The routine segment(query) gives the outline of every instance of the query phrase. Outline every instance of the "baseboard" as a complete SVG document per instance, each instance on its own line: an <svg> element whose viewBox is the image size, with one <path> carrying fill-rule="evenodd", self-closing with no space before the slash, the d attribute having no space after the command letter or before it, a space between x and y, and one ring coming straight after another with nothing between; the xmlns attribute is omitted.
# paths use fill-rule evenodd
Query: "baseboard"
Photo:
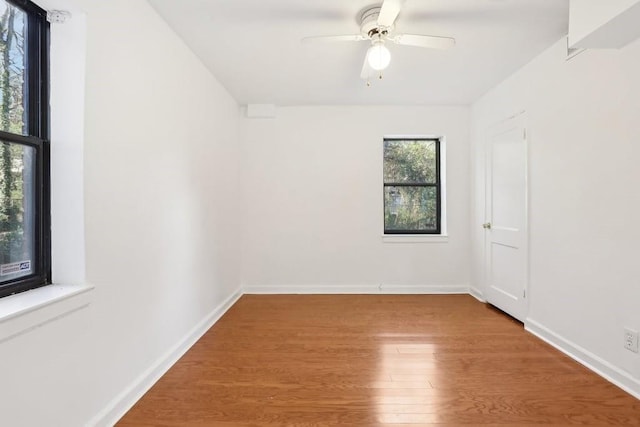
<svg viewBox="0 0 640 427"><path fill-rule="evenodd" d="M471 286L469 288L469 294L481 302L486 303L486 299L484 298L483 294L478 288Z"/></svg>
<svg viewBox="0 0 640 427"><path fill-rule="evenodd" d="M164 375L225 313L242 295L241 289L237 289L233 294L220 304L200 322L179 342L162 356L129 385L126 389L115 398L99 413L88 422L88 426L112 426Z"/></svg>
<svg viewBox="0 0 640 427"><path fill-rule="evenodd" d="M594 354L554 332L532 319L525 320L525 329L594 372L622 389L636 398L640 400L640 382L626 372Z"/></svg>
<svg viewBox="0 0 640 427"><path fill-rule="evenodd" d="M312 286L296 285L256 285L244 286L243 290L245 294L469 294L469 285L405 285L373 284L371 285L316 285Z"/></svg>

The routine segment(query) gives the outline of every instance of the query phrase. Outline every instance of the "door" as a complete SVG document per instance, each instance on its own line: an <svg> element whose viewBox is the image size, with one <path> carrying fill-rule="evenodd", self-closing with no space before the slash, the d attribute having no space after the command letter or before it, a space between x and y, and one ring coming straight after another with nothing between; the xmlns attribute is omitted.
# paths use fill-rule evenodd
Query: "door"
<svg viewBox="0 0 640 427"><path fill-rule="evenodd" d="M487 179L485 236L486 248L486 276L487 301L519 320L524 322L528 307L526 296L528 277L527 182L527 151L526 130L524 124L524 113L490 128L487 150Z"/></svg>

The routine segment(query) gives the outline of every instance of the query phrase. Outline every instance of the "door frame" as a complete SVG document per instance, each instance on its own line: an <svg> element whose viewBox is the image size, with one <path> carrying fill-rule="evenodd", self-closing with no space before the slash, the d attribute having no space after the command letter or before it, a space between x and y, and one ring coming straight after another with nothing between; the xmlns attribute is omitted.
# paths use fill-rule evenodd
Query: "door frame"
<svg viewBox="0 0 640 427"><path fill-rule="evenodd" d="M529 225L530 191L529 163L530 153L530 133L527 128L526 111L523 110L489 126L485 140L485 172L484 223L492 222L493 218L492 197L492 181L493 137L501 133L505 133L514 128L520 128L523 133L523 139L525 146L525 168L524 225L523 236L524 242L523 247L525 267L523 296L524 304L524 311L521 319L501 308L496 307L524 323L530 308L530 229ZM484 277L486 294L484 299L490 304L489 298L491 285L490 281L491 271L490 265L491 259L489 230L484 229L483 251Z"/></svg>

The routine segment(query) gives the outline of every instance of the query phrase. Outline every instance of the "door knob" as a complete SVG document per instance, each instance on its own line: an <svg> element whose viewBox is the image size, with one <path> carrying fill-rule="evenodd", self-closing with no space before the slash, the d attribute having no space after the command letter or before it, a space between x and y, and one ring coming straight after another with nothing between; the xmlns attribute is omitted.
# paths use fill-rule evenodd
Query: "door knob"
<svg viewBox="0 0 640 427"><path fill-rule="evenodd" d="M490 222L486 222L488 223L485 223L482 225L484 229L491 229L491 225L492 226Z"/></svg>

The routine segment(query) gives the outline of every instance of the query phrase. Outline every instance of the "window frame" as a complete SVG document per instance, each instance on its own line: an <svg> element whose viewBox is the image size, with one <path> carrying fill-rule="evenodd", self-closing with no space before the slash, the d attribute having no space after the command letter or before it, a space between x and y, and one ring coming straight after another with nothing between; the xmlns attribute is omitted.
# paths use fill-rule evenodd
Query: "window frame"
<svg viewBox="0 0 640 427"><path fill-rule="evenodd" d="M33 266L33 274L23 277L0 282L0 298L51 284L50 177L50 138L49 73L50 28L46 11L29 0L4 0L25 12L28 22L26 35L25 98L26 136L0 130L0 141L35 148L35 166L34 205L35 209L34 244L36 260L32 260Z"/></svg>
<svg viewBox="0 0 640 427"><path fill-rule="evenodd" d="M383 137L383 144L383 236L406 236L410 235L431 236L442 236L442 181L441 152L442 138L438 137ZM388 141L424 141L435 142L436 150L435 160L436 164L435 183L408 183L386 182L384 175L384 165L385 143ZM436 188L436 228L431 230L392 229L394 230L387 229L386 214L387 207L385 193L387 187L409 187L432 188Z"/></svg>

